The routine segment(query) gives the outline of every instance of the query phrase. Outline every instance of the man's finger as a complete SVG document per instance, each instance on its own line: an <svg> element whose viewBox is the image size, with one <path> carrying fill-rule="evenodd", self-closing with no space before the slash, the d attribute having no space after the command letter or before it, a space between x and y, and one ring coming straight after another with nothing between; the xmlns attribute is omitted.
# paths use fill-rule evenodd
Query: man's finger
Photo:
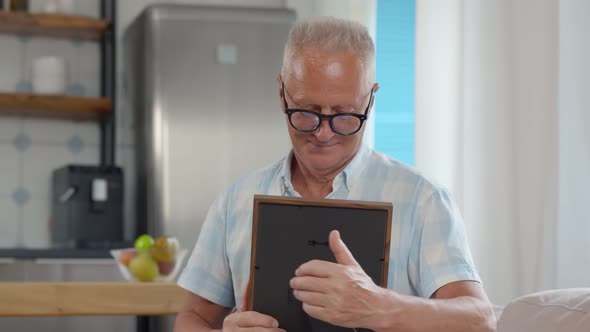
<svg viewBox="0 0 590 332"><path fill-rule="evenodd" d="M291 279L289 284L292 289L299 290L315 292L324 293L329 289L330 285L328 278L321 278L310 276L303 276L299 277L295 277Z"/></svg>
<svg viewBox="0 0 590 332"><path fill-rule="evenodd" d="M267 328L253 327L250 327L246 328L240 328L240 332L287 332L283 329L277 328Z"/></svg>
<svg viewBox="0 0 590 332"><path fill-rule="evenodd" d="M294 297L298 300L306 304L321 307L327 307L330 303L327 296L321 293L297 290L294 290Z"/></svg>
<svg viewBox="0 0 590 332"><path fill-rule="evenodd" d="M329 244L330 248L339 264L350 266L359 266L359 265L347 247L341 239L340 234L337 230L330 231L329 240Z"/></svg>
<svg viewBox="0 0 590 332"><path fill-rule="evenodd" d="M236 317L235 321L237 326L242 327L256 327L275 328L279 325L277 320L270 316L266 315L253 311L249 311L245 312L239 312L235 313Z"/></svg>
<svg viewBox="0 0 590 332"><path fill-rule="evenodd" d="M312 276L316 277L325 278L332 276L336 270L340 268L336 263L326 261L318 260L313 260L305 263L300 266L295 272L295 276Z"/></svg>
<svg viewBox="0 0 590 332"><path fill-rule="evenodd" d="M325 321L326 317L326 309L322 307L312 305L304 303L303 302L302 308L308 315L314 318Z"/></svg>

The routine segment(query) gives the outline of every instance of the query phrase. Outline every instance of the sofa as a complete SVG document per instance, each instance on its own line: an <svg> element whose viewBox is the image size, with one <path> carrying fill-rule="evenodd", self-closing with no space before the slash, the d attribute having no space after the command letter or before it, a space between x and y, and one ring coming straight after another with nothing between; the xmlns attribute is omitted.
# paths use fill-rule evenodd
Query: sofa
<svg viewBox="0 0 590 332"><path fill-rule="evenodd" d="M496 317L498 321L497 332L552 332L556 331L563 332L590 332L590 288L579 288L575 289L564 289L545 291L527 295L516 299L512 301L504 307L496 306Z"/></svg>

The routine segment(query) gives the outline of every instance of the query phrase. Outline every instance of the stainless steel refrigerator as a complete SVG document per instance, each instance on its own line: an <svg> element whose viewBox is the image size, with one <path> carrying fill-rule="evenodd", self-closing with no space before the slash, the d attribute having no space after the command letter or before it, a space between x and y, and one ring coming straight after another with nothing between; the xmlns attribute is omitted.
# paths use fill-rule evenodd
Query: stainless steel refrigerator
<svg viewBox="0 0 590 332"><path fill-rule="evenodd" d="M276 78L280 71L284 44L295 16L292 10L276 8L271 9L174 5L156 5L146 9L130 27L124 37L126 80L136 118L136 140L138 175L138 223L146 223L149 234L167 234L177 236L183 246L192 249L209 206L218 194L238 178L278 160L290 150L285 118L281 111Z"/></svg>
<svg viewBox="0 0 590 332"><path fill-rule="evenodd" d="M189 249L193 248L210 204L227 187L238 178L278 160L288 152L290 147L285 118L281 111L276 78L280 71L283 48L290 28L295 18L294 12L287 9L273 9L172 5L155 5L146 9L124 34L125 82L135 117L137 164L137 221L140 231L156 235L165 234L178 237L182 246ZM172 318L155 323L157 330L171 330Z"/></svg>
<svg viewBox="0 0 590 332"><path fill-rule="evenodd" d="M178 237L182 246L192 250L211 202L227 187L238 178L278 160L288 152L290 147L285 118L281 111L276 77L280 71L284 44L295 16L291 10L277 9L166 5L157 5L147 8L124 35L125 81L135 116L137 163L137 219L138 232L147 232L154 235L165 234ZM150 325L150 330L172 331L173 317L163 319L138 321L139 326Z"/></svg>

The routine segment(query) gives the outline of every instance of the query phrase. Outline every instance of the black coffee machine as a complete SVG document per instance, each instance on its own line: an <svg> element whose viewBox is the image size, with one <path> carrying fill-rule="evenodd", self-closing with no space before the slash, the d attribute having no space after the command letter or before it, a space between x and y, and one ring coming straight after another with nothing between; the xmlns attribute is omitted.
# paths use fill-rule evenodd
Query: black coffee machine
<svg viewBox="0 0 590 332"><path fill-rule="evenodd" d="M52 215L50 225L52 247L79 248L110 248L123 241L123 206L124 188L123 173L120 167L112 166L98 166L68 165L53 171L52 186Z"/></svg>

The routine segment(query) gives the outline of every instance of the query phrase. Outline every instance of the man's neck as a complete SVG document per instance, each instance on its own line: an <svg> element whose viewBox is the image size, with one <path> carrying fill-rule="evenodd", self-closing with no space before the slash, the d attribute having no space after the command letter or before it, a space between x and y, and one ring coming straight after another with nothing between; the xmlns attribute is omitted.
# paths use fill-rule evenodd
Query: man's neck
<svg viewBox="0 0 590 332"><path fill-rule="evenodd" d="M291 181L296 191L304 198L324 198L332 192L333 188L333 182L335 178L348 164L350 160L347 161L340 166L336 168L328 170L316 170L307 168L303 163L299 162L294 154L291 164Z"/></svg>

